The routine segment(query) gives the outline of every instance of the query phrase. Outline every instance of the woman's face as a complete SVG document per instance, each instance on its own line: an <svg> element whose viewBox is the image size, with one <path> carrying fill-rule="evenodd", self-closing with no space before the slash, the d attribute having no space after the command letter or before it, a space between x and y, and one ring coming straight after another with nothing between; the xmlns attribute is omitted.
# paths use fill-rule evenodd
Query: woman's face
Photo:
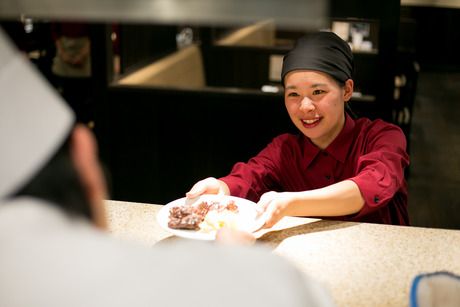
<svg viewBox="0 0 460 307"><path fill-rule="evenodd" d="M318 147L324 149L333 141L340 132L343 127L345 120L344 110L345 104L351 97L353 90L353 82L351 79L347 80L345 86L341 87L333 78L323 72L302 70L289 72L285 78L285 104L290 117L296 127Z"/></svg>

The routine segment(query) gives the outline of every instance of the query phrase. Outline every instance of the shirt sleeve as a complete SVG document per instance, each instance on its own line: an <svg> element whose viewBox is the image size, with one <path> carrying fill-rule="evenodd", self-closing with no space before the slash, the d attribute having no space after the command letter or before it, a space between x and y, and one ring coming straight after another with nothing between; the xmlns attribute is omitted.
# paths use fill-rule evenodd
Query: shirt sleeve
<svg viewBox="0 0 460 307"><path fill-rule="evenodd" d="M369 132L365 152L358 158L357 165L357 175L351 178L358 186L365 201L364 206L357 215L357 217L366 215L386 205L391 201L395 194L404 184L404 170L409 164L409 158L406 149L406 139L401 129L396 126L379 121Z"/></svg>
<svg viewBox="0 0 460 307"><path fill-rule="evenodd" d="M271 190L277 190L279 183L279 177L278 175L281 163L281 148L285 138L283 135L276 138L256 156L250 159L247 163L239 162L234 165L230 174L219 179L225 182L229 188L231 195L248 199L257 202L260 198L262 194Z"/></svg>

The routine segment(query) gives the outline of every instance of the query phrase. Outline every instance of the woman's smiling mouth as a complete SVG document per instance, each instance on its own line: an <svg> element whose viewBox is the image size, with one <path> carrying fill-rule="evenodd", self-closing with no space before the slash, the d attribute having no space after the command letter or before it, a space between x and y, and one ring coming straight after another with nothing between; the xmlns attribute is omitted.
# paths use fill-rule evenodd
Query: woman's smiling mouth
<svg viewBox="0 0 460 307"><path fill-rule="evenodd" d="M302 119L301 121L304 127L307 128L312 128L319 124L319 123L321 119L320 117L316 117L318 118L310 119Z"/></svg>

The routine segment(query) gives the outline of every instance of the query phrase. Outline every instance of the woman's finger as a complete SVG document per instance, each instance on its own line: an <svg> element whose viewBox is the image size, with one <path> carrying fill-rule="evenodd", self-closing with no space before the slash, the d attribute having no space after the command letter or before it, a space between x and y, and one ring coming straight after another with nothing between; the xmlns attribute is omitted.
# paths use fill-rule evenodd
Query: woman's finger
<svg viewBox="0 0 460 307"><path fill-rule="evenodd" d="M260 211L264 212L268 209L267 208L276 195L278 193L271 191L270 192L264 193L257 204Z"/></svg>
<svg viewBox="0 0 460 307"><path fill-rule="evenodd" d="M267 204L264 212L262 216L263 217L265 221L264 228L270 228L274 226L283 216L281 211L279 207L279 204L276 199L272 198Z"/></svg>
<svg viewBox="0 0 460 307"><path fill-rule="evenodd" d="M186 197L189 198L194 198L199 196L203 194L217 194L219 191L219 183L217 179L212 177L209 177L198 182L192 187L190 191L186 193Z"/></svg>
<svg viewBox="0 0 460 307"><path fill-rule="evenodd" d="M224 228L219 229L216 234L216 243L232 244L249 245L254 244L255 240L256 240L254 236L250 233L244 231L232 229L226 227L222 227Z"/></svg>
<svg viewBox="0 0 460 307"><path fill-rule="evenodd" d="M193 186L190 191L187 192L186 195L187 198L194 198L204 193L205 187L202 183L201 181L193 185Z"/></svg>

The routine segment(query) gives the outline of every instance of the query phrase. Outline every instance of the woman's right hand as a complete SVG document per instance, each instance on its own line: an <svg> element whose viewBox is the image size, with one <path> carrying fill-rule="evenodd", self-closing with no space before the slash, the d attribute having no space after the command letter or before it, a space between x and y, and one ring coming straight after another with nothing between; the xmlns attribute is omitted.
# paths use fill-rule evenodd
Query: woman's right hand
<svg viewBox="0 0 460 307"><path fill-rule="evenodd" d="M229 189L226 183L213 177L209 177L194 184L190 191L186 193L186 198L194 198L199 196L203 194L217 194L230 195Z"/></svg>

